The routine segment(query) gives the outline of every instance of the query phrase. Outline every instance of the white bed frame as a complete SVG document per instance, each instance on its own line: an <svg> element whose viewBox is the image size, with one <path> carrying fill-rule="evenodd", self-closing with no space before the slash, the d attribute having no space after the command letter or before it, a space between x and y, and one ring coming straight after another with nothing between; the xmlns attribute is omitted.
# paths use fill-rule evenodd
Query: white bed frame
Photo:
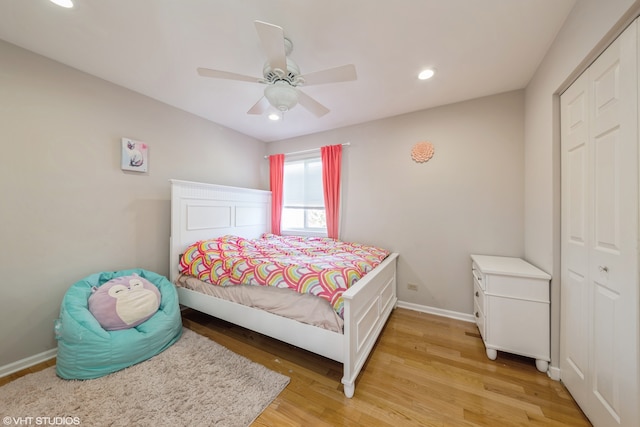
<svg viewBox="0 0 640 427"><path fill-rule="evenodd" d="M183 288L177 287L180 304L334 360L343 363L343 376L344 394L351 399L355 390L355 381L396 303L396 260L399 254L393 253L376 268L344 293L344 334L338 333L228 301ZM175 180L171 180L171 197L170 277L173 282L179 274L179 257L189 245L196 241L213 238L228 234L249 238L255 238L270 230L270 213L271 193L267 191Z"/></svg>

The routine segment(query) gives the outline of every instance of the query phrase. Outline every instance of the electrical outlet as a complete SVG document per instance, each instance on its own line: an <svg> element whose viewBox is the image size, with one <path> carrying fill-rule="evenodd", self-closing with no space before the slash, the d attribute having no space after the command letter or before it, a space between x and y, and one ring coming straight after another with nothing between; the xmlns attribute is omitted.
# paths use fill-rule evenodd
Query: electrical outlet
<svg viewBox="0 0 640 427"><path fill-rule="evenodd" d="M409 283L408 282L407 287L408 289L414 291L418 291L418 286L417 284Z"/></svg>

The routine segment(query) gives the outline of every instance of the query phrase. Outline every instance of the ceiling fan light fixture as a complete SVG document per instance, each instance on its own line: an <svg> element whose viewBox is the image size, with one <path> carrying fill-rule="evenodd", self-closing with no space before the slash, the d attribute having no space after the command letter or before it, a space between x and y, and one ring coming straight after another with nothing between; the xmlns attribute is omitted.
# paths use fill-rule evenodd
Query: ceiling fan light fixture
<svg viewBox="0 0 640 427"><path fill-rule="evenodd" d="M276 81L274 84L270 85L265 88L264 95L272 106L282 112L290 111L298 102L298 94L295 88L285 81Z"/></svg>
<svg viewBox="0 0 640 427"><path fill-rule="evenodd" d="M251 115L261 115L271 110L276 112L279 120L284 120L284 113L292 109L298 104L318 118L327 114L330 110L307 94L297 89L300 86L306 86L357 80L355 66L351 64L318 71L301 76L299 66L292 60L288 56L293 48L292 42L284 36L284 32L281 27L261 21L254 21L263 49L268 57L263 67L263 78L257 78L226 71L204 68L196 68L199 76L214 78L257 83L265 85L264 96L246 112Z"/></svg>

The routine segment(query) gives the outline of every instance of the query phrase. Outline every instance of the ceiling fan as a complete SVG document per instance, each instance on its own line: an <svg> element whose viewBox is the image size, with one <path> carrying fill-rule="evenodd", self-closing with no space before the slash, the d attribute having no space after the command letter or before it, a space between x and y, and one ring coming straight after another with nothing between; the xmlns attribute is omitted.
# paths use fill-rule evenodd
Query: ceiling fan
<svg viewBox="0 0 640 427"><path fill-rule="evenodd" d="M292 42L284 36L284 32L281 27L261 21L255 21L256 30L267 55L267 60L263 68L263 78L247 76L231 72L202 68L196 69L199 75L205 77L243 81L265 84L264 96L252 107L248 110L247 114L261 115L272 106L283 113L288 111L299 104L318 117L327 114L330 110L311 97L300 90L299 86L306 86L357 80L355 67L353 64L337 67L302 75L296 63L288 57L293 48Z"/></svg>

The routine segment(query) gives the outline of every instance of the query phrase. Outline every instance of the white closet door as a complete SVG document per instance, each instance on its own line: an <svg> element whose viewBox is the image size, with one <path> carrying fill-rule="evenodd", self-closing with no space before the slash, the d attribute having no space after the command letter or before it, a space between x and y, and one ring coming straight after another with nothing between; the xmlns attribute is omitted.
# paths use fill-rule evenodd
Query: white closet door
<svg viewBox="0 0 640 427"><path fill-rule="evenodd" d="M562 131L562 187L561 362L561 378L594 426L637 426L639 419L639 356L638 227L638 46L637 23L633 23L561 97Z"/></svg>
<svg viewBox="0 0 640 427"><path fill-rule="evenodd" d="M637 44L636 23L623 33L613 46L605 51L589 69L589 78L592 106L590 110L590 131L592 179L592 234L589 264L589 273L593 302L591 368L592 378L591 391L594 403L593 422L599 425L611 425L612 421L626 421L626 425L639 425L640 421L637 417L638 395L638 347L638 263L637 259L638 219L638 101ZM631 424L627 418L636 413Z"/></svg>
<svg viewBox="0 0 640 427"><path fill-rule="evenodd" d="M561 96L561 248L561 360L560 364L561 378L577 402L586 402L588 368L589 304L588 275L589 213L587 208L588 186L588 127L589 123L588 90L587 72L585 73Z"/></svg>

